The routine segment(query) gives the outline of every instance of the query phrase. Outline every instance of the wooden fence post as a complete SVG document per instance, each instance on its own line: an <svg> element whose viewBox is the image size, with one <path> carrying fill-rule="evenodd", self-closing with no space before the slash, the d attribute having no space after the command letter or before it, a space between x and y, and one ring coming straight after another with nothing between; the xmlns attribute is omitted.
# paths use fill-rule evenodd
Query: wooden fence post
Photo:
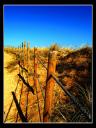
<svg viewBox="0 0 96 128"><path fill-rule="evenodd" d="M47 79L46 83L45 98L44 110L43 121L45 122L49 122L51 113L52 111L52 102L53 98L52 100L53 96L53 91L55 82L53 78L50 78L48 81L48 77L49 78L51 74L55 74L56 62L56 56L57 52L55 51L51 52L50 52L48 56L48 64Z"/></svg>
<svg viewBox="0 0 96 128"><path fill-rule="evenodd" d="M18 61L20 65L20 55L21 55L20 52L21 47L18 46L18 48L19 60ZM20 73L20 66L19 67L19 75Z"/></svg>
<svg viewBox="0 0 96 128"><path fill-rule="evenodd" d="M36 92L38 105L39 119L41 123L41 116L40 109L39 100L38 94L38 90L37 86L38 88L38 83L37 72L38 64L37 66L38 61L36 57L36 48L34 46L34 85L36 89Z"/></svg>
<svg viewBox="0 0 96 128"><path fill-rule="evenodd" d="M20 45L20 54L19 52L20 56L20 65L22 65L22 55L23 43ZM21 74L21 68L20 70L20 76Z"/></svg>
<svg viewBox="0 0 96 128"><path fill-rule="evenodd" d="M27 70L29 71L30 58L30 43L27 43Z"/></svg>
<svg viewBox="0 0 96 128"><path fill-rule="evenodd" d="M36 87L38 83L37 76L37 63L36 52L36 48L34 46L34 86Z"/></svg>
<svg viewBox="0 0 96 128"><path fill-rule="evenodd" d="M24 57L23 48L24 46L22 41L21 52L21 59L22 57L21 61L22 59L21 66L25 65L24 64Z"/></svg>
<svg viewBox="0 0 96 128"><path fill-rule="evenodd" d="M30 48L30 43L27 43L27 71L28 69L27 78L27 83L29 83L29 78L28 80L29 76L28 78L29 69L29 66L30 56L29 52ZM27 94L26 98L27 96L26 103L26 114L25 115L27 120L28 116L28 100L29 90L28 90Z"/></svg>
<svg viewBox="0 0 96 128"><path fill-rule="evenodd" d="M26 42L24 42L24 65L26 68Z"/></svg>

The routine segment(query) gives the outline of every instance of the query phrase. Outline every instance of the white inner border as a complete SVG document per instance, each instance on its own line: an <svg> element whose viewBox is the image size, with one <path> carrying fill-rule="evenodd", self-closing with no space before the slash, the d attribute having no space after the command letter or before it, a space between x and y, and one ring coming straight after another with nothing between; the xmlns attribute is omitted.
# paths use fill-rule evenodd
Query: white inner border
<svg viewBox="0 0 96 128"><path fill-rule="evenodd" d="M3 44L4 42L4 7L9 6L91 6L92 8L92 93L93 91L93 5L91 4L85 4L87 5L83 4L61 4L63 5L59 4L15 4L17 5L13 4L6 4L4 5L3 6ZM3 123L8 124L38 124L36 123L41 124L92 124L93 122L93 92L92 94L92 122L59 122L61 123L57 122L10 122L8 123L4 122L4 115L3 117ZM4 89L3 90L3 100L4 102ZM3 79L4 77L4 71L3 73ZM4 64L4 59L3 58L3 63ZM4 68L4 66L5 65L3 65L3 70ZM3 102L3 107L4 107L4 103ZM3 46L3 50L4 52L4 48ZM4 83L4 78L3 81ZM3 56L4 57L4 53ZM2 86L4 87L4 85ZM4 110L3 113L4 114ZM4 47L4 44L3 45Z"/></svg>

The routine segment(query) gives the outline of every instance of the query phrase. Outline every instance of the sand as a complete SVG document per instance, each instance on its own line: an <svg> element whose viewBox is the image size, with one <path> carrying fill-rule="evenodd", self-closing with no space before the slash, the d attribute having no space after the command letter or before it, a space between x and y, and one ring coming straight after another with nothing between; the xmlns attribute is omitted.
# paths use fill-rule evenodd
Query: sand
<svg viewBox="0 0 96 128"><path fill-rule="evenodd" d="M8 67L8 63L14 60L14 56L10 54L6 54L8 53L4 52L4 81L3 90L3 102L4 100L3 105L4 119L7 113L9 108L12 101L12 97L13 99L12 94L11 92L15 90L16 86L17 82L16 84L16 79L18 70L14 70L14 71L10 73L10 71L9 73L7 68L5 68L7 65ZM13 113L11 109L10 114Z"/></svg>

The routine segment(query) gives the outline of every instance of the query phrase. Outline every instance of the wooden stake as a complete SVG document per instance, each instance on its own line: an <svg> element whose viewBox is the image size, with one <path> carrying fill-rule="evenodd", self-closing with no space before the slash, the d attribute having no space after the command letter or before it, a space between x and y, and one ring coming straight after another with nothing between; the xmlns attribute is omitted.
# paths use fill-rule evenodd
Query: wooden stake
<svg viewBox="0 0 96 128"><path fill-rule="evenodd" d="M24 51L23 46L24 48L23 41L22 44L21 52L22 56L22 62L21 64L23 67L24 63Z"/></svg>
<svg viewBox="0 0 96 128"><path fill-rule="evenodd" d="M27 46L27 65L28 63L27 67L28 72L29 70L30 58L30 43L28 43Z"/></svg>
<svg viewBox="0 0 96 128"><path fill-rule="evenodd" d="M26 68L26 42L24 42L24 65Z"/></svg>
<svg viewBox="0 0 96 128"><path fill-rule="evenodd" d="M46 81L46 85L45 96L45 103L44 108L45 106L44 111L43 121L45 122L49 122L51 113L52 111L52 105L53 95L53 91L55 82L51 77L49 81ZM56 53L58 52L54 51L52 52L50 52L48 58L48 64L47 79L48 79L51 74L55 74L56 62Z"/></svg>
<svg viewBox="0 0 96 128"><path fill-rule="evenodd" d="M34 85L36 88L36 92L38 105L39 118L39 119L41 123L41 117L40 108L39 101L38 92L37 94L38 91L38 87L37 89L38 85L37 72L37 67L38 67L37 63L38 63L36 56L36 48L34 48Z"/></svg>
<svg viewBox="0 0 96 128"><path fill-rule="evenodd" d="M28 69L27 78L27 83L29 83L29 78L28 80L29 76L28 78L29 69L29 65L30 57L29 52L30 48L29 50L30 46L30 43L27 43L27 71ZM27 94L26 98L27 96L26 103L26 114L25 115L27 120L28 116L28 101L29 89L28 90Z"/></svg>

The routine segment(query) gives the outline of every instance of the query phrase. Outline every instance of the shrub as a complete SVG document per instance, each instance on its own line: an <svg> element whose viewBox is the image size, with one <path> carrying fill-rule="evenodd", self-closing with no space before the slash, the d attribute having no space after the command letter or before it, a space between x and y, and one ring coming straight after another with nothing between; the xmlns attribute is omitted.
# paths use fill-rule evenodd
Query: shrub
<svg viewBox="0 0 96 128"><path fill-rule="evenodd" d="M59 51L60 50L60 46L56 43L55 43L51 45L49 49L51 51Z"/></svg>

